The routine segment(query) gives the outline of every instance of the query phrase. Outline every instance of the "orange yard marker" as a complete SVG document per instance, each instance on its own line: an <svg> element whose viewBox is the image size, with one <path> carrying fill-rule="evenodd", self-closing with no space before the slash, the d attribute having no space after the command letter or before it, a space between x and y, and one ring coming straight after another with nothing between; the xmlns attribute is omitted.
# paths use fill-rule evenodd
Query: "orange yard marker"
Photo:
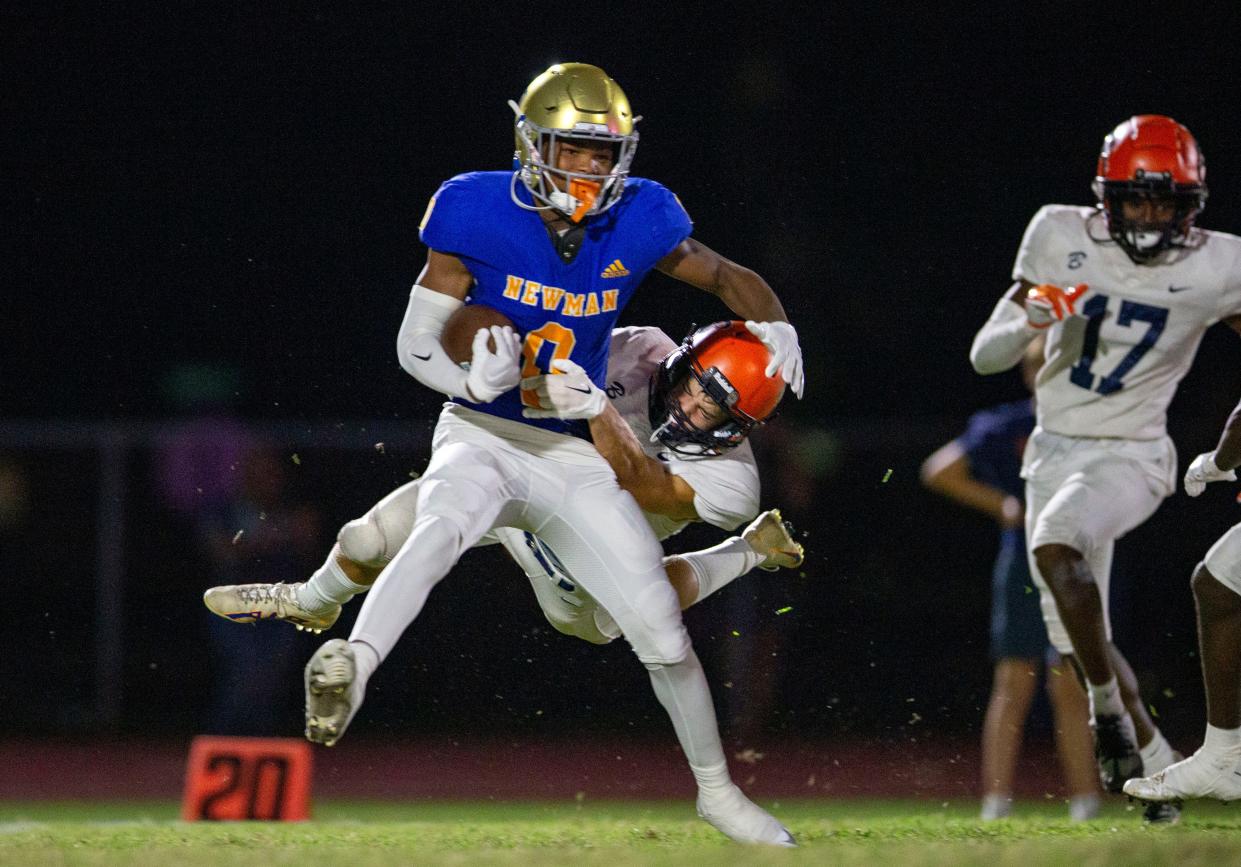
<svg viewBox="0 0 1241 867"><path fill-rule="evenodd" d="M300 739L199 736L192 741L187 765L186 784L182 810L182 820L270 820L291 821L309 819L312 758L310 744Z"/></svg>

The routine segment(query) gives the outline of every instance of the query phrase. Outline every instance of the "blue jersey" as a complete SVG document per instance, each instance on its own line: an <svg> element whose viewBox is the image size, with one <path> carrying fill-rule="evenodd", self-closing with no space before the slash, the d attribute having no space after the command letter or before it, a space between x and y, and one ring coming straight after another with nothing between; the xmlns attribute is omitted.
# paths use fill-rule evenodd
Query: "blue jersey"
<svg viewBox="0 0 1241 867"><path fill-rule="evenodd" d="M976 413L969 418L966 431L957 441L968 458L974 477L1019 499L1024 499L1024 483L1020 476L1022 457L1026 442L1035 425L1035 415L1032 400L1026 399L992 407Z"/></svg>
<svg viewBox="0 0 1241 867"><path fill-rule="evenodd" d="M970 417L966 431L957 441L968 459L973 475L980 480L1024 502L1024 482L1020 476L1023 454L1027 440L1035 425L1035 411L1032 399L1024 399L981 410ZM1011 547L1024 549L1024 530L1018 526L1001 531L1001 545L1005 550Z"/></svg>
<svg viewBox="0 0 1241 867"><path fill-rule="evenodd" d="M569 358L581 366L599 388L605 387L609 344L618 316L648 272L689 235L692 227L689 217L674 195L656 182L638 178L628 178L621 199L604 213L588 220L582 245L572 263L565 263L554 248L541 213L525 210L511 201L512 172L481 172L459 175L445 182L433 197L420 228L420 239L431 249L458 257L476 280L468 302L488 305L506 314L523 337L523 377L547 372L552 359ZM585 422L553 419L526 420L521 416L523 401L532 406L535 400L515 389L484 405L457 400L472 409L564 433L585 436ZM529 201L526 189L518 182L516 189L525 201Z"/></svg>

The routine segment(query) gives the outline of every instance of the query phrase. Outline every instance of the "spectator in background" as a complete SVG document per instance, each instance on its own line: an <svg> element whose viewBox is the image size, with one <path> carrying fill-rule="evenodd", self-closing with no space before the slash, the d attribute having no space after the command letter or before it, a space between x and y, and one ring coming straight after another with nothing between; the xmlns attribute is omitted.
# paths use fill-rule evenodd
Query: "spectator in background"
<svg viewBox="0 0 1241 867"><path fill-rule="evenodd" d="M250 432L236 414L234 406L239 394L240 375L236 369L223 365L204 364L178 366L164 377L161 388L165 398L181 418L156 454L156 481L163 503L175 511L191 517L199 510L217 508L235 496L240 485L239 466L249 444Z"/></svg>
<svg viewBox="0 0 1241 867"><path fill-rule="evenodd" d="M210 564L214 584L296 581L314 568L321 544L321 514L290 492L289 461L270 448L255 444L241 457L239 489L234 496L212 509L201 510L196 523L200 541ZM298 650L300 634L288 629L245 629L210 615L209 638L216 681L208 714L208 729L216 734L269 735L298 730L296 707L301 699L297 674L303 654Z"/></svg>
<svg viewBox="0 0 1241 867"><path fill-rule="evenodd" d="M993 518L1000 527L1000 546L992 576L991 653L994 663L993 686L984 721L982 744L982 820L1007 817L1011 809L1014 773L1024 730L1044 659L1048 669L1047 688L1054 714L1057 746L1070 795L1070 817L1077 822L1095 817L1099 804L1086 697L1074 674L1050 646L1027 563L1020 469L1025 443L1035 424L1033 397L979 411L969 419L966 432L934 452L922 465L922 480L928 488ZM1022 364L1023 379L1031 392L1042 355L1043 342L1037 339L1028 349Z"/></svg>

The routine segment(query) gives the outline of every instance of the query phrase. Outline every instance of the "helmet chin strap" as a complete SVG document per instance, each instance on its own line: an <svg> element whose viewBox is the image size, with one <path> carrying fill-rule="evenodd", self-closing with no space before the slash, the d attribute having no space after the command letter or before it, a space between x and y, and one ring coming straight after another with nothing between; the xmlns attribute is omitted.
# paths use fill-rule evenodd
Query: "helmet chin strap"
<svg viewBox="0 0 1241 867"><path fill-rule="evenodd" d="M582 246L585 236L586 228L585 224L574 224L563 230L556 230L551 223L544 223L558 255L566 264L572 263Z"/></svg>

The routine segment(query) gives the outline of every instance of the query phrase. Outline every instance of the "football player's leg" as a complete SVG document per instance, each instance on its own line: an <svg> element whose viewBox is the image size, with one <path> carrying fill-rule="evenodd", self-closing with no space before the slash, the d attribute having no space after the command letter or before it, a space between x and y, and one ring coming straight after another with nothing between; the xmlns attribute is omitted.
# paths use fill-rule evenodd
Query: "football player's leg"
<svg viewBox="0 0 1241 867"><path fill-rule="evenodd" d="M263 584L229 585L210 588L204 593L204 604L215 613L236 622L247 623L269 619L285 620L303 629L319 632L331 626L339 617L341 606L373 584L383 567L400 547L412 528L419 481L414 481L396 489L360 518L345 524L324 563L306 582L291 584Z"/></svg>
<svg viewBox="0 0 1241 867"><path fill-rule="evenodd" d="M1041 659L1046 643L1046 632L1041 619L1037 595L1032 592L1024 545L1007 536L994 563L991 585L991 657L994 662L992 690L983 722L982 743L982 820L1006 817L1011 807L1014 775L1027 716L1037 688Z"/></svg>
<svg viewBox="0 0 1241 867"><path fill-rule="evenodd" d="M1124 655L1110 640L1109 590L1114 548L1114 542L1095 545L1089 557L1088 564L1092 574L1098 576L1105 622L1108 626L1109 640L1107 646L1108 658L1123 705L1134 726L1135 741L1142 763L1142 774L1149 775L1165 768L1181 758L1170 746L1150 714L1147 704L1140 695L1137 677ZM1143 489L1137 489L1138 495L1130 502L1137 515L1148 506L1152 512L1160 500L1152 495L1148 501L1141 496ZM1088 689L1088 699L1092 706L1104 706L1099 697L1110 693L1110 686L1091 685ZM1171 814L1165 815L1147 811L1145 818L1150 821L1174 821L1179 817ZM1138 522L1117 521L1114 527L1122 535ZM1134 479L1129 488L1133 492L1138 481Z"/></svg>
<svg viewBox="0 0 1241 867"><path fill-rule="evenodd" d="M579 487L563 508L539 527L539 535L557 553L567 569L614 620L648 670L654 692L670 718L699 788L698 810L701 816L734 840L792 846L792 838L776 819L753 803L731 782L705 675L681 620L679 602L662 567L660 549L631 496L619 496L613 480L609 491L607 485ZM581 516L574 522L565 516Z"/></svg>
<svg viewBox="0 0 1241 867"><path fill-rule="evenodd" d="M1070 797L1070 817L1074 822L1095 818L1099 810L1099 782L1094 760L1092 735L1089 725L1089 707L1087 697L1072 666L1048 648L1046 690L1053 713L1056 750Z"/></svg>
<svg viewBox="0 0 1241 867"><path fill-rule="evenodd" d="M983 799L980 817L984 820L1000 819L1008 815L1012 801L1014 773L1026 719L1037 687L1038 659L1008 657L997 660L994 667L991 693L984 719L982 741L982 777Z"/></svg>
<svg viewBox="0 0 1241 867"><path fill-rule="evenodd" d="M596 617L602 613L597 603L576 584L547 545L531 533L510 528L496 528L493 533L526 575L547 621L559 632L597 644L609 643L620 634L605 634L600 630Z"/></svg>
<svg viewBox="0 0 1241 867"><path fill-rule="evenodd" d="M452 443L437 450L419 489L413 531L383 571L365 601L348 642L332 641L319 649L305 668L307 738L331 746L343 733L361 704L367 680L420 612L432 588L444 577L465 551L496 523L507 510L516 518L512 495L519 488L510 459L475 444Z"/></svg>
<svg viewBox="0 0 1241 867"><path fill-rule="evenodd" d="M770 510L760 515L746 527L740 536L734 536L709 549L666 557L664 564L683 609L700 601L756 567L773 572L780 567L793 568L801 564L804 557L803 547L792 539L792 526L782 520L779 510Z"/></svg>
<svg viewBox="0 0 1241 867"><path fill-rule="evenodd" d="M1209 551L1193 575L1192 586L1197 609L1200 649L1206 692L1208 725L1214 728L1237 733L1237 739L1241 742L1241 524L1230 529Z"/></svg>
<svg viewBox="0 0 1241 867"><path fill-rule="evenodd" d="M370 588L412 532L416 514L416 503L422 479L416 479L397 488L377 503L362 517L346 523L338 534L337 542L324 565L297 591L299 601L305 606L339 607Z"/></svg>
<svg viewBox="0 0 1241 867"><path fill-rule="evenodd" d="M1045 598L1043 608L1049 635L1058 652L1070 651L1085 676L1095 726L1096 750L1104 787L1117 793L1126 779L1141 772L1137 733L1117 676L1117 665L1130 688L1127 663L1114 657L1106 608L1112 541L1147 519L1164 497L1140 462L1092 454L1055 486L1053 493L1032 481L1027 487L1028 494L1034 488L1039 512L1029 523L1029 546L1033 555L1032 569L1053 597L1056 618L1049 618Z"/></svg>
<svg viewBox="0 0 1241 867"><path fill-rule="evenodd" d="M1150 802L1176 801L1187 798L1212 797L1228 800L1241 800L1241 524L1230 530L1213 546L1194 572L1191 582L1197 608L1200 650L1207 700L1207 727L1203 745L1193 756L1144 779L1128 781L1125 788L1126 793Z"/></svg>

